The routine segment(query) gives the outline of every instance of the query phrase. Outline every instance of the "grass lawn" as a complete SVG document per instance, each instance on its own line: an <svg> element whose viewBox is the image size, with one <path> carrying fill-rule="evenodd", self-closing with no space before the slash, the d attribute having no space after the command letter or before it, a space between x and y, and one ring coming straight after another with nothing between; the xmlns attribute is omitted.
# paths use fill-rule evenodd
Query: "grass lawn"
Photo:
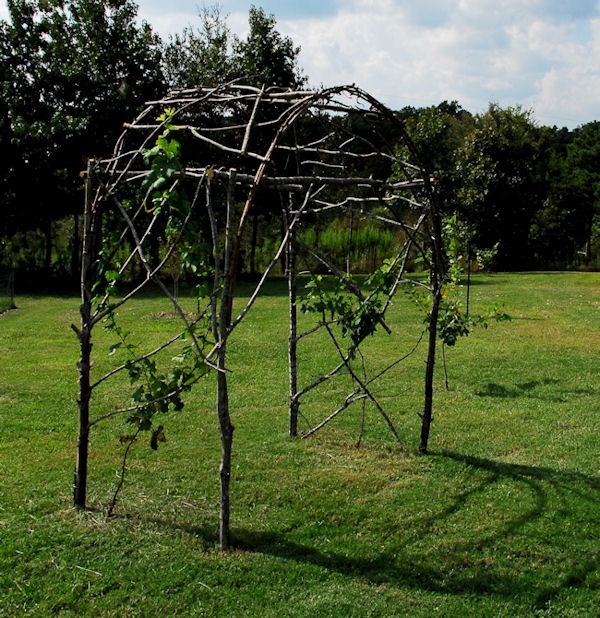
<svg viewBox="0 0 600 618"><path fill-rule="evenodd" d="M230 341L231 407L235 427L232 490L232 525L235 549L225 554L217 550L219 441L215 408L214 378L208 378L188 397L183 411L164 418L167 441L155 452L142 442L133 447L125 484L114 518L103 516L117 482L123 448L118 438L128 427L117 419L96 426L92 434L88 513L71 509L77 414L77 340L69 325L78 321L78 299L74 296L16 296L17 309L0 316L0 616L305 616L516 617L521 616L600 617L600 274L477 274L472 290L472 310L501 305L514 319L475 331L446 352L450 389L445 391L442 370L438 363L430 456L417 456L425 353L424 344L373 388L413 455L401 451L376 409L351 407L309 440L287 438L286 294L284 282L273 282ZM409 297L398 297L388 321L394 335L377 334L365 346L369 373L409 350L423 327ZM169 308L161 298L148 298L123 309L122 319L141 326L148 342L166 329ZM340 378L306 400L300 429L315 425L342 402L348 385ZM302 381L332 364L322 340L301 348ZM93 403L97 412L128 402L126 390L117 385L108 389ZM101 330L93 351L100 370L108 361L108 338Z"/></svg>

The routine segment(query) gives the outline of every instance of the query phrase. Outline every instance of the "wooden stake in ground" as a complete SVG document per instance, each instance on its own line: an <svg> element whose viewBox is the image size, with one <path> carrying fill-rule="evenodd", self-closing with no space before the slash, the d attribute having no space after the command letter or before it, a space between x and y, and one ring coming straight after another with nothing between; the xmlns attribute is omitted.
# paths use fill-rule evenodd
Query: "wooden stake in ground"
<svg viewBox="0 0 600 618"><path fill-rule="evenodd" d="M79 391L78 404L79 412L77 450L77 461L74 475L73 498L74 506L81 509L85 509L86 505L89 441L90 400L92 391L90 378L92 343L92 289L94 282L94 275L93 271L99 243L100 231L100 217L92 196L92 171L94 162L89 160L86 175L84 213L84 230L80 286L81 294L80 314L81 318L81 328L72 326L79 340L80 350L80 355L78 363L79 379Z"/></svg>

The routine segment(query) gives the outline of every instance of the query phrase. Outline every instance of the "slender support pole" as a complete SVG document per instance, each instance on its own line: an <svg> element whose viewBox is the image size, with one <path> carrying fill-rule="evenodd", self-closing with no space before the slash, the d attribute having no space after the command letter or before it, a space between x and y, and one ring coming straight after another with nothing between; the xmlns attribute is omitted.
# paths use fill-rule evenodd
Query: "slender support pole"
<svg viewBox="0 0 600 618"><path fill-rule="evenodd" d="M288 220L288 235L287 260L290 324L290 329L288 349L289 371L289 394L290 398L289 421L289 436L296 437L298 433L298 425L299 401L297 383L297 293L296 268L296 256L295 233L294 228L290 229ZM290 202L293 196L290 193Z"/></svg>
<svg viewBox="0 0 600 618"><path fill-rule="evenodd" d="M94 273L93 268L97 250L97 241L99 233L99 218L91 194L91 178L92 162L90 161L87 168L85 191L84 220L84 228L80 284L81 288L81 304L80 308L81 328L73 327L78 337L80 345L80 356L78 364L79 376L79 396L78 400L79 418L77 449L77 461L74 477L73 498L75 508L86 509L87 476L88 472L90 400L92 391L90 378L92 343L92 288L94 280Z"/></svg>
<svg viewBox="0 0 600 618"><path fill-rule="evenodd" d="M470 238L467 241L467 281L466 304L466 316L469 317L470 305L471 280L471 247Z"/></svg>
<svg viewBox="0 0 600 618"><path fill-rule="evenodd" d="M90 329L83 327L78 334L80 341L79 380L79 425L77 445L77 460L74 478L73 499L75 508L86 509L87 474L88 464L89 430L89 407L91 394L90 385L90 362L92 346ZM82 305L82 323L84 310Z"/></svg>
<svg viewBox="0 0 600 618"><path fill-rule="evenodd" d="M235 211L234 191L235 185L235 172L231 169L227 193L227 213L223 270L223 281L218 331L219 335L217 385L217 408L222 448L222 455L220 469L220 517L219 540L222 551L228 549L231 543L230 530L230 489L232 448L234 427L231 422L229 404L226 359L226 352L232 302L232 292L233 288L231 278L235 270L232 264L234 249L234 231L233 227Z"/></svg>
<svg viewBox="0 0 600 618"><path fill-rule="evenodd" d="M424 403L419 451L425 455L428 451L428 441L432 420L434 376L436 355L436 345L438 333L438 325L440 305L442 300L443 285L447 272L447 259L445 254L440 211L437 201L436 196L432 195L430 203L431 207L430 216L430 246L431 250L430 263L430 286L432 297L431 311L429 317L429 329L428 352L426 366L424 391Z"/></svg>
<svg viewBox="0 0 600 618"><path fill-rule="evenodd" d="M422 419L419 452L426 454L428 451L428 441L432 420L433 398L434 375L437 337L437 328L441 298L441 289L437 282L435 274L434 273L433 290L433 296L431 310L429 318L429 334L424 389L424 405Z"/></svg>

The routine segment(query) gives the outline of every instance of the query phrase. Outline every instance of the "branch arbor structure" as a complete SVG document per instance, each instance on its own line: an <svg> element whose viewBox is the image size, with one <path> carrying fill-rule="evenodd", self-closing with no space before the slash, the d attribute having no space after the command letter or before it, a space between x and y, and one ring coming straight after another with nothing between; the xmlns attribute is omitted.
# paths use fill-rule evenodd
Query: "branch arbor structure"
<svg viewBox="0 0 600 618"><path fill-rule="evenodd" d="M298 415L303 396L342 371L350 375L355 388L330 416L311 429L312 433L356 401L370 401L381 414L400 443L394 424L369 387L374 380L354 369L361 342L377 329L389 331L384 313L401 285L422 285L432 293L421 450L426 452L431 412L437 317L445 268L440 218L434 188L397 116L371 96L353 85L311 92L233 84L179 91L151 103L124 131L110 160L89 162L81 282L81 326L73 327L80 341L80 421L74 503L85 508L89 430L97 422L123 413L133 423L134 433L125 437L129 447L140 431L150 430L152 446L156 446L163 426L156 426L156 414L183 407L182 394L205 374L216 373L217 415L222 445L220 546L229 546L229 489L233 432L229 406L226 352L230 337L252 307L269 275L279 266L288 275L290 306L289 364L290 435L298 435ZM147 286L157 286L171 303L181 326L165 340L144 351L117 321L118 310ZM350 274L352 236L357 221L396 231L396 250L372 271L363 287ZM281 231L249 301L236 316L233 312L235 282L244 258L254 250L259 208L268 226ZM328 333L334 359L331 370L306 386L298 386L298 347L306 337L323 329ZM131 405L91 417L95 391L120 374L127 375L134 388ZM126 356L94 383L91 377L93 328L101 323L117 337L110 352ZM199 281L197 311L190 316L166 282L174 263ZM341 222L347 242L343 264L308 233L335 219ZM405 277L408 266L418 256L429 267L429 281L419 284ZM317 318L309 331L298 332L297 304ZM298 298L297 272L309 274L309 294ZM177 364L160 373L159 358L172 355L175 347ZM127 290L115 295L115 287L127 279ZM400 159L398 153L408 153L409 160Z"/></svg>

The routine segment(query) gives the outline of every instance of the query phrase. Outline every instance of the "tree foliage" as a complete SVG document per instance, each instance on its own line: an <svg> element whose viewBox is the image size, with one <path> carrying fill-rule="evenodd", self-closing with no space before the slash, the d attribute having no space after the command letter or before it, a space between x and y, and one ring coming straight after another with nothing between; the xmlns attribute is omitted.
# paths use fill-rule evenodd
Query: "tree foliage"
<svg viewBox="0 0 600 618"><path fill-rule="evenodd" d="M80 175L88 158L107 154L122 128L146 99L160 93L163 89L159 41L148 24L137 25L137 5L131 0L8 0L10 21L0 23L0 43L3 110L2 139L9 144L13 155L2 164L2 177L9 185L5 224L6 233L38 227L48 228L50 223L66 215L80 212L83 196Z"/></svg>
<svg viewBox="0 0 600 618"><path fill-rule="evenodd" d="M200 27L189 26L184 29L181 34L172 35L164 46L163 55L163 62L165 75L168 85L172 88L194 87L199 85L210 86L216 86L221 83L226 83L235 77L235 70L231 50L232 39L229 28L218 7L205 7L199 12Z"/></svg>
<svg viewBox="0 0 600 618"><path fill-rule="evenodd" d="M491 105L486 113L476 118L475 128L466 137L458 155L458 169L461 179L459 194L461 213L473 227L475 244L484 249L497 248L495 267L502 269L512 270L531 267L529 234L534 214L539 209L543 195L543 173L540 164L540 148L541 132L531 118L531 113L518 108L503 109L496 105Z"/></svg>
<svg viewBox="0 0 600 618"><path fill-rule="evenodd" d="M458 207L458 193L461 181L458 171L458 153L464 142L466 134L473 129L475 121L471 114L461 108L457 101L444 101L438 105L413 111L406 121L406 128L418 151L422 163L428 170L434 180L435 186L445 213L454 213Z"/></svg>
<svg viewBox="0 0 600 618"><path fill-rule="evenodd" d="M249 13L249 32L245 40L236 38L234 44L234 55L237 73L250 83L260 86L264 84L269 85L288 87L301 87L305 81L298 66L299 47L295 46L291 38L281 35L276 29L276 18L272 15L267 15L262 8L251 6Z"/></svg>
<svg viewBox="0 0 600 618"><path fill-rule="evenodd" d="M585 250L586 258L590 260L592 249L598 251L598 242L600 238L600 121L595 121L587 124L576 131L572 143L568 145L565 166L563 170L563 178L568 174L572 194L575 198L574 203L570 203L569 214L573 214L580 225L577 230L586 242ZM570 217L570 224L574 222Z"/></svg>
<svg viewBox="0 0 600 618"><path fill-rule="evenodd" d="M0 145L12 154L0 163L0 186L4 196L0 226L2 266L51 267L51 247L56 246L52 266L64 269L77 263L63 254L78 247L77 222L63 223L63 217L80 212L83 198L80 174L87 158L106 155L125 122L132 120L141 103L161 95L167 87L184 88L215 85L237 79L257 85L303 88L307 81L299 66L300 48L288 37L278 31L276 17L253 5L249 10L247 36L235 36L217 5L199 9L199 26L189 26L163 44L146 23L138 23L135 0L8 0L9 19L0 23ZM445 102L426 108L407 107L395 113L402 119L435 183L445 213L459 215L463 225L469 224L470 240L493 267L508 269L598 266L598 207L597 154L600 138L596 121L573 130L537 126L530 112L518 107L504 109L495 104L474 117L455 101ZM244 268L256 271L260 244L276 242L282 223L273 215L279 208L266 193L255 212ZM309 139L317 119L310 119L297 128ZM360 131L361 117L342 119L352 131ZM252 138L259 141L266 118L259 118ZM380 174L365 162L363 172ZM391 131L388 136L391 143L402 141ZM280 167L287 162L277 159L273 164ZM33 238L34 229L43 231Z"/></svg>
<svg viewBox="0 0 600 618"><path fill-rule="evenodd" d="M262 8L250 7L248 21L249 31L245 39L232 35L226 19L218 6L204 7L199 12L200 25L186 27L182 33L171 36L164 47L164 68L168 83L172 87L181 88L203 86L214 86L243 78L244 82L258 86L266 85L270 86L299 87L306 82L298 65L298 57L300 50L289 37L280 34L276 28L277 24L274 15L267 15Z"/></svg>
<svg viewBox="0 0 600 618"><path fill-rule="evenodd" d="M593 261L595 254L594 149L598 149L599 136L590 123L574 131L540 126L533 121L531 112L518 107L504 109L492 104L484 114L472 116L455 102L444 102L435 107L403 110L407 129L418 149L423 163L432 176L445 213L449 216L458 215L464 242L469 244L469 254L482 267L514 270L528 268L563 268Z"/></svg>

